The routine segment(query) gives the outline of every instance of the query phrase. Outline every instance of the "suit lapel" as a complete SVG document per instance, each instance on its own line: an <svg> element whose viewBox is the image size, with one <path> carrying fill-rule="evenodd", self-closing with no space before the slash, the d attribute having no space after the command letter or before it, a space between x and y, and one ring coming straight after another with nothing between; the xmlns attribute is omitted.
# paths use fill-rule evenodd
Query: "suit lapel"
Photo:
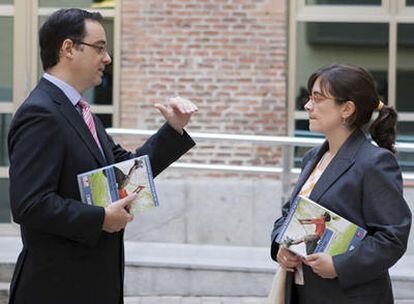
<svg viewBox="0 0 414 304"><path fill-rule="evenodd" d="M310 195L311 200L318 201L323 194L354 164L355 160L355 155L358 150L365 139L365 136L361 130L355 130L345 142L331 162L322 174L315 186Z"/></svg>
<svg viewBox="0 0 414 304"><path fill-rule="evenodd" d="M57 87L46 79L42 78L39 83L40 87L43 87L46 91L50 93L55 103L59 105L59 109L62 114L69 123L76 131L81 139L86 145L91 153L97 161L101 166L105 166L106 164L104 159L90 131L84 121L70 101L64 93Z"/></svg>
<svg viewBox="0 0 414 304"><path fill-rule="evenodd" d="M109 143L105 129L100 120L96 118L95 114L94 116L94 120L98 137L102 148L106 158L107 164L112 164L115 162L113 154L111 148L111 144Z"/></svg>

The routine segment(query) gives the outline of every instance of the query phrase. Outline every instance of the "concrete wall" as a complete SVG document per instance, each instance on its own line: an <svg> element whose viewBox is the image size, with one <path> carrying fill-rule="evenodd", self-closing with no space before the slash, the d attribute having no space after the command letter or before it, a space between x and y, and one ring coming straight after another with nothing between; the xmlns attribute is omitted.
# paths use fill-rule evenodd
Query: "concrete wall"
<svg viewBox="0 0 414 304"><path fill-rule="evenodd" d="M263 180L243 180L211 179L187 181L167 180L156 180L160 203L158 208L139 215L128 225L126 233L126 239L131 240L151 242L164 242L242 246L260 246L267 247L270 243L270 235L274 220L280 216L281 192L281 181ZM407 188L405 192L406 199L409 203L412 211L414 208L414 188ZM414 254L414 241L412 232L408 251Z"/></svg>
<svg viewBox="0 0 414 304"><path fill-rule="evenodd" d="M280 215L280 198L281 186L280 182L253 180L249 181L227 180L216 180L207 179L191 181L161 180L156 181L159 196L160 206L156 209L149 211L138 216L127 226L126 239L139 241L226 245L255 246L268 246L270 241L270 233L275 219Z"/></svg>

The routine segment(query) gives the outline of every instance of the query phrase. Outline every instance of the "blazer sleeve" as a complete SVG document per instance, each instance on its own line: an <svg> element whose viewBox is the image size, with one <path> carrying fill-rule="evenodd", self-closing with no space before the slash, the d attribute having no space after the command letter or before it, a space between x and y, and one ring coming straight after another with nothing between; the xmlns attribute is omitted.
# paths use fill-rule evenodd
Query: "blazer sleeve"
<svg viewBox="0 0 414 304"><path fill-rule="evenodd" d="M15 114L8 137L10 165L9 171L10 181L10 197L13 220L27 228L62 237L91 246L95 245L99 239L104 218L104 208L80 204L77 200L63 198L58 194L59 184L59 178L66 151L56 119L50 111L41 106L25 106Z"/></svg>
<svg viewBox="0 0 414 304"><path fill-rule="evenodd" d="M282 216L278 219L275 221L271 236L271 258L276 261L276 259L277 253L279 249L279 245L275 240L280 232L286 217L288 214L290 208L291 202L290 198L282 207ZM315 154L317 150L317 148L313 148L304 155L301 166L301 171L305 167L309 160L311 160Z"/></svg>
<svg viewBox="0 0 414 304"><path fill-rule="evenodd" d="M116 162L147 154L149 156L153 174L155 177L194 146L195 142L191 138L185 130L182 135L177 132L166 122L161 128L144 143L144 145L136 149L134 153L123 149L119 144L115 144L112 138L108 134L108 139L111 145Z"/></svg>
<svg viewBox="0 0 414 304"><path fill-rule="evenodd" d="M384 274L403 254L406 250L411 223L411 212L402 195L402 178L399 166L394 156L388 151L381 149L379 153L372 156L370 161L364 164L362 211L368 233L365 238L356 249L350 252L333 257L334 266L338 275L339 284L345 289L370 281Z"/></svg>

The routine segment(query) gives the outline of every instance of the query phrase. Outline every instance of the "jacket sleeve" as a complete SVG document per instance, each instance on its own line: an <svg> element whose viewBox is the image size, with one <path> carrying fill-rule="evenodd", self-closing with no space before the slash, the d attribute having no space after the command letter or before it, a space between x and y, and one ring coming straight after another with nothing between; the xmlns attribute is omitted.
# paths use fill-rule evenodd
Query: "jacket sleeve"
<svg viewBox="0 0 414 304"><path fill-rule="evenodd" d="M39 106L30 106L18 111L14 117L8 137L10 165L9 171L10 181L10 194L11 208L14 221L27 228L62 237L91 246L96 244L101 234L101 229L104 218L104 208L82 204L75 200L63 198L58 194L60 174L66 151L59 130L59 126L51 112Z"/></svg>
<svg viewBox="0 0 414 304"><path fill-rule="evenodd" d="M402 195L402 179L400 169L394 155L382 148L379 153L372 156L370 162L364 165L362 212L368 232L365 238L356 249L350 252L332 257L340 285L345 289L370 281L383 274L402 256L406 249L411 223L411 213ZM359 275L355 275L357 269Z"/></svg>

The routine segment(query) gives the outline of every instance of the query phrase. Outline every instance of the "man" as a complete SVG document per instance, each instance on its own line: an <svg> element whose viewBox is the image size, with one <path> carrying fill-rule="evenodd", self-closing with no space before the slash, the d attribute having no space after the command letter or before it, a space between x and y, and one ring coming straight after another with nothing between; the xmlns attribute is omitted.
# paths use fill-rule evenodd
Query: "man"
<svg viewBox="0 0 414 304"><path fill-rule="evenodd" d="M104 69L111 61L106 44L106 36L101 23L102 15L77 9L65 9L54 12L39 31L40 53L45 74L31 94L17 111L11 125L8 139L10 160L10 193L13 218L21 227L23 247L18 259L11 284L10 303L72 304L87 303L114 304L123 303L123 275L124 261L123 230L132 217L126 210L135 196L128 196L104 208L81 204L77 181L77 174L145 154L149 155L154 175L158 174L192 147L194 143L183 129L197 108L190 101L179 98L171 99L168 105L155 105L168 122L139 149L132 153L115 144L98 119L91 115L88 105L82 96L85 91L101 83Z"/></svg>

